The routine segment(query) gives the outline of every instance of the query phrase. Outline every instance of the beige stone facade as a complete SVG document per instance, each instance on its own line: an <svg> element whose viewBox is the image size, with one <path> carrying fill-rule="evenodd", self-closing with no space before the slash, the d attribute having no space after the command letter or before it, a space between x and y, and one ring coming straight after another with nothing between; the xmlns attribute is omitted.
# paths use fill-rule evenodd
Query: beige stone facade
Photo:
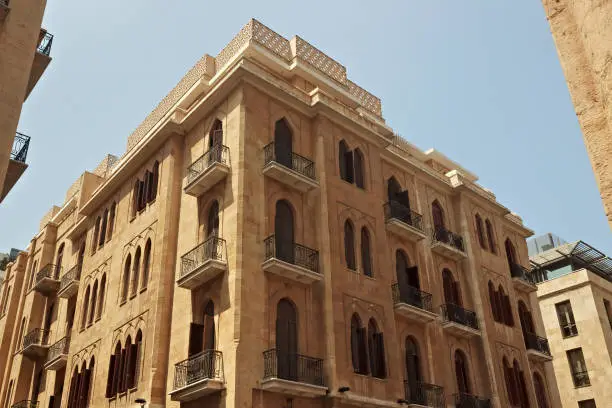
<svg viewBox="0 0 612 408"><path fill-rule="evenodd" d="M21 400L34 400L46 407L127 407L143 397L148 407L307 407L494 406L536 406L538 399L551 407L558 406L558 392L546 348L526 343L517 305L533 312L531 335L544 331L535 300L535 286L525 273L528 260L525 238L533 234L518 217L496 201L494 194L478 185L476 176L433 149L424 153L397 135L385 124L379 99L347 79L346 68L299 37L286 39L252 19L216 57L205 55L132 134L123 157L107 156L93 172L86 172L73 184L63 204L50 209L28 249L10 268L1 292L8 306L0 319L1 407L9 407ZM536 392L534 374L542 379L543 388ZM504 371L504 363L513 365L515 371Z"/></svg>
<svg viewBox="0 0 612 408"><path fill-rule="evenodd" d="M581 1L567 0L543 0L544 6L567 82L578 119L581 126L586 146L600 191L607 218L612 229L612 164L612 108L610 101L612 94L612 65L610 60L612 52L612 4L607 1L585 0Z"/></svg>
<svg viewBox="0 0 612 408"><path fill-rule="evenodd" d="M30 137L18 132L18 124L23 104L51 61L50 54L53 37L41 25L47 0L22 0L16 1L0 0L0 204L27 168L26 160Z"/></svg>

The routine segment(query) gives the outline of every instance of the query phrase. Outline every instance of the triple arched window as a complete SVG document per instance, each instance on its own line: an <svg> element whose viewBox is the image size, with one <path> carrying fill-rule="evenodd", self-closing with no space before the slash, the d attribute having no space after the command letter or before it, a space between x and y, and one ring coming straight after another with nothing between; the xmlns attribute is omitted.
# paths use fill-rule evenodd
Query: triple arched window
<svg viewBox="0 0 612 408"><path fill-rule="evenodd" d="M353 222L349 219L347 219L344 224L344 248L346 268L356 271L357 269L356 246L355 241L356 237ZM363 274L370 277L373 277L373 266L371 250L371 237L367 227L363 226L360 232L360 246L361 266Z"/></svg>
<svg viewBox="0 0 612 408"><path fill-rule="evenodd" d="M110 207L103 210L101 215L98 215L95 222L91 248L92 255L96 250L111 240L113 233L116 215L116 202L113 202Z"/></svg>
<svg viewBox="0 0 612 408"><path fill-rule="evenodd" d="M353 151L349 149L348 145L343 139L339 143L339 171L341 179L350 183L354 183L358 187L365 190L365 162L363 154L359 148L357 148Z"/></svg>
<svg viewBox="0 0 612 408"><path fill-rule="evenodd" d="M489 280L488 285L488 289L489 299L494 320L495 321L512 327L514 325L513 314L509 297L501 285L496 289L493 283Z"/></svg>
<svg viewBox="0 0 612 408"><path fill-rule="evenodd" d="M132 258L132 254L128 254L124 263L121 290L120 303L127 301L128 296L133 297L137 295L139 286L141 291L146 289L149 278L151 265L152 247L151 239L149 238L145 245L143 254L140 246L138 246L134 254L134 258Z"/></svg>
<svg viewBox="0 0 612 408"><path fill-rule="evenodd" d="M106 274L103 274L100 279L95 279L94 283L87 286L82 307L81 323L80 327L82 331L87 326L94 324L94 320L97 320L101 318L103 310L105 298L106 282Z"/></svg>
<svg viewBox="0 0 612 408"><path fill-rule="evenodd" d="M518 361L515 358L512 366L510 366L506 357L504 357L502 363L503 364L504 376L509 404L514 407L527 408L529 407L529 403L524 375L523 371L520 368Z"/></svg>
<svg viewBox="0 0 612 408"><path fill-rule="evenodd" d="M364 375L370 374L374 377L381 378L386 378L386 364L384 342L384 337L374 317L369 320L367 330L363 327L361 319L357 313L354 313L351 318L350 336L351 346L352 365L355 372Z"/></svg>
<svg viewBox="0 0 612 408"><path fill-rule="evenodd" d="M496 247L493 226L489 219L486 219L483 224L483 218L477 213L475 216L475 223L476 233L480 247L484 250L488 250L495 254L496 252Z"/></svg>
<svg viewBox="0 0 612 408"><path fill-rule="evenodd" d="M123 346L120 340L116 342L114 352L110 357L108 375L105 396L109 398L113 397L117 394L133 388L137 385L140 377L143 348L143 335L141 330L138 330L133 340L130 335L128 335Z"/></svg>
<svg viewBox="0 0 612 408"><path fill-rule="evenodd" d="M92 356L87 366L87 362L83 362L79 370L78 364L74 369L71 379L68 401L67 407L72 408L87 408L90 406L91 394L95 365L95 358Z"/></svg>

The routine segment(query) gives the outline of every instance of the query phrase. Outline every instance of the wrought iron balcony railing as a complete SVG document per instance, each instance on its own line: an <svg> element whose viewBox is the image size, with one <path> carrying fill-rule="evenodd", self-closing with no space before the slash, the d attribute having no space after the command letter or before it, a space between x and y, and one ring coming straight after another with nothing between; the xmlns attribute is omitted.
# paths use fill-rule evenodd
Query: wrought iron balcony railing
<svg viewBox="0 0 612 408"><path fill-rule="evenodd" d="M403 303L411 305L430 312L433 312L432 301L432 294L420 290L412 286L406 285L401 285L398 283L392 284L392 293L394 304Z"/></svg>
<svg viewBox="0 0 612 408"><path fill-rule="evenodd" d="M421 231L423 231L422 215L410 210L411 209L402 204L396 201L390 201L384 204L384 209L385 221L388 221L392 219L396 219Z"/></svg>
<svg viewBox="0 0 612 408"><path fill-rule="evenodd" d="M61 268L59 265L52 264L48 264L42 268L36 275L36 282L40 282L42 280L46 278L54 280L58 280L59 275Z"/></svg>
<svg viewBox="0 0 612 408"><path fill-rule="evenodd" d="M174 390L180 389L205 379L212 380L224 381L223 359L221 351L211 350L206 350L176 364L175 365Z"/></svg>
<svg viewBox="0 0 612 408"><path fill-rule="evenodd" d="M276 258L294 265L308 269L311 271L319 273L319 254L316 250L291 242L277 242L274 234L264 240L265 250L265 260Z"/></svg>
<svg viewBox="0 0 612 408"><path fill-rule="evenodd" d="M536 284L535 280L531 274L526 268L521 265L513 263L510 265L511 277L520 279L531 284Z"/></svg>
<svg viewBox="0 0 612 408"><path fill-rule="evenodd" d="M455 399L455 404L456 408L491 408L492 406L490 399L484 398L469 394L465 393L458 393L454 395Z"/></svg>
<svg viewBox="0 0 612 408"><path fill-rule="evenodd" d="M471 328L477 330L479 329L478 320L475 312L463 308L455 304L449 303L441 305L442 317L443 321L449 321L457 323Z"/></svg>
<svg viewBox="0 0 612 408"><path fill-rule="evenodd" d="M524 333L524 337L526 348L529 350L534 350L547 355L551 356L548 340L533 333Z"/></svg>
<svg viewBox="0 0 612 408"><path fill-rule="evenodd" d="M18 402L17 402L10 407L13 408L37 408L39 407L39 403L38 401L28 400L23 400Z"/></svg>
<svg viewBox="0 0 612 408"><path fill-rule="evenodd" d="M48 341L50 336L50 331L38 328L36 328L25 335L23 341L23 347L24 349L28 347L33 345L37 345L41 346L48 345Z"/></svg>
<svg viewBox="0 0 612 408"><path fill-rule="evenodd" d="M433 408L443 408L445 405L445 396L443 387L422 382L418 382L414 384L408 381L404 381L405 389L405 399L409 404L413 404L425 406Z"/></svg>
<svg viewBox="0 0 612 408"><path fill-rule="evenodd" d="M222 145L216 145L212 147L200 157L193 162L188 168L187 181L188 184L192 182L213 165L217 163L224 164L229 166L229 147Z"/></svg>
<svg viewBox="0 0 612 408"><path fill-rule="evenodd" d="M41 32L41 37L36 51L44 55L49 56L50 54L51 49L53 40L53 35L45 31Z"/></svg>
<svg viewBox="0 0 612 408"><path fill-rule="evenodd" d="M587 371L580 371L578 372L573 372L572 375L573 380L575 387L583 387L590 386L590 379Z"/></svg>
<svg viewBox="0 0 612 408"><path fill-rule="evenodd" d="M30 141L30 137L26 135L20 133L16 133L13 144L10 156L10 159L24 163L26 162L27 155Z"/></svg>
<svg viewBox="0 0 612 408"><path fill-rule="evenodd" d="M61 277L60 284L60 291L70 284L74 281L80 281L81 269L80 265L76 265L73 267L66 273Z"/></svg>
<svg viewBox="0 0 612 408"><path fill-rule="evenodd" d="M181 266L180 277L183 277L195 270L206 262L210 260L225 261L225 240L214 236L208 239L181 257Z"/></svg>
<svg viewBox="0 0 612 408"><path fill-rule="evenodd" d="M465 248L463 238L462 236L456 233L450 231L444 228L438 228L433 231L433 237L432 237L434 241L443 243L452 247L462 252L465 252Z"/></svg>
<svg viewBox="0 0 612 408"><path fill-rule="evenodd" d="M314 162L296 153L291 152L290 157L288 153L287 158L277 157L275 149L275 143L273 142L264 147L264 166L268 165L271 162L276 162L296 172L313 180L316 179Z"/></svg>
<svg viewBox="0 0 612 408"><path fill-rule="evenodd" d="M70 341L70 337L66 336L57 342L52 345L49 349L47 356L47 362L53 361L55 359L59 357L63 354L68 354L69 350Z"/></svg>
<svg viewBox="0 0 612 408"><path fill-rule="evenodd" d="M264 352L264 380L275 378L321 386L323 386L323 360L294 353L286 353L280 352L276 349L271 349Z"/></svg>

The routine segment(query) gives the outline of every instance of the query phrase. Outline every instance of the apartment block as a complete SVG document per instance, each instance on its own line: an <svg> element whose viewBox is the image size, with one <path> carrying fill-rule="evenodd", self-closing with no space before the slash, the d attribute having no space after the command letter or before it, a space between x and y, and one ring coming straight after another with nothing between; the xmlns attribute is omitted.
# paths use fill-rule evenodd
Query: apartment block
<svg viewBox="0 0 612 408"><path fill-rule="evenodd" d="M380 99L347 78L347 68L300 37L286 39L256 20L250 20L217 56L204 55L128 138L126 152L119 157L107 155L92 172L84 172L68 191L64 202L51 208L26 251L11 265L1 291L5 311L0 319L1 407L15 407L167 407L547 407L558 407L558 393L529 266L526 238L532 234L519 217L497 201L494 194L477 183L478 177L436 150L422 151L395 133L384 121Z"/></svg>

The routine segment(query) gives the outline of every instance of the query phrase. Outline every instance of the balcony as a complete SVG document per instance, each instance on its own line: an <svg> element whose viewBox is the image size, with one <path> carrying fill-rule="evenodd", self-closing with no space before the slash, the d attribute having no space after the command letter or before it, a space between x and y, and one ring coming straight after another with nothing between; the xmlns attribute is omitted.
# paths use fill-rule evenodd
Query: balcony
<svg viewBox="0 0 612 408"><path fill-rule="evenodd" d="M322 275L319 271L319 255L317 251L301 245L293 243L277 243L274 234L264 240L265 252L265 260L262 265L263 270L298 282L309 284L323 279Z"/></svg>
<svg viewBox="0 0 612 408"><path fill-rule="evenodd" d="M227 270L226 249L225 240L217 237L213 236L181 257L181 268L179 277L177 281L178 286L184 288L192 290L213 279Z"/></svg>
<svg viewBox="0 0 612 408"><path fill-rule="evenodd" d="M442 327L446 331L456 336L464 338L470 338L476 336L480 336L480 332L477 317L475 312L465 309L457 305L450 303L441 306Z"/></svg>
<svg viewBox="0 0 612 408"><path fill-rule="evenodd" d="M423 226L422 215L410 210L408 207L396 201L390 201L386 203L383 206L387 230L399 236L407 239L413 242L418 242L426 237Z"/></svg>
<svg viewBox="0 0 612 408"><path fill-rule="evenodd" d="M41 29L39 35L37 47L32 67L30 73L30 77L26 91L25 100L34 88L46 69L51 60L50 54L54 37L44 29Z"/></svg>
<svg viewBox="0 0 612 408"><path fill-rule="evenodd" d="M0 23L3 23L10 10L9 4L9 0L0 0Z"/></svg>
<svg viewBox="0 0 612 408"><path fill-rule="evenodd" d="M443 387L427 383L419 382L412 386L409 381L404 381L405 391L405 402L410 407L416 408L418 407L445 408L445 396Z"/></svg>
<svg viewBox="0 0 612 408"><path fill-rule="evenodd" d="M30 137L20 133L16 133L13 143L9 159L9 162L3 186L0 186L0 203L9 192L23 174L27 168L26 160L30 141Z"/></svg>
<svg viewBox="0 0 612 408"><path fill-rule="evenodd" d="M433 232L431 245L432 251L448 258L458 261L466 258L467 254L465 250L464 242L462 236L443 228L439 228Z"/></svg>
<svg viewBox="0 0 612 408"><path fill-rule="evenodd" d="M225 388L222 352L214 350L206 350L176 364L173 390L170 393L172 401L188 402L204 396L219 392Z"/></svg>
<svg viewBox="0 0 612 408"><path fill-rule="evenodd" d="M264 147L264 161L263 174L270 177L287 186L302 192L306 192L319 186L316 179L314 162L298 154L292 152L287 158L277 157L275 149L275 143L273 142Z"/></svg>
<svg viewBox="0 0 612 408"><path fill-rule="evenodd" d="M524 338L528 357L534 361L539 362L544 362L553 360L549 347L548 340L533 333L524 333Z"/></svg>
<svg viewBox="0 0 612 408"><path fill-rule="evenodd" d="M61 298L68 299L77 294L78 292L80 278L81 272L81 267L78 265L77 264L61 277L59 288L57 296Z"/></svg>
<svg viewBox="0 0 612 408"><path fill-rule="evenodd" d="M48 264L38 272L35 277L34 291L38 292L46 296L51 294L57 292L60 285L59 276L61 268L60 266L52 264Z"/></svg>
<svg viewBox="0 0 612 408"><path fill-rule="evenodd" d="M230 170L230 163L229 148L222 145L213 146L213 147L196 160L188 167L187 172L186 185L184 189L185 193L197 197L199 197L227 176Z"/></svg>
<svg viewBox="0 0 612 408"><path fill-rule="evenodd" d="M426 292L421 291L414 287L407 285L400 287L399 283L392 284L392 293L395 311L400 315L413 322L418 323L427 323L436 319L437 314L433 312L432 301L432 295Z"/></svg>
<svg viewBox="0 0 612 408"><path fill-rule="evenodd" d="M50 335L50 331L37 328L33 330L24 336L23 343L23 349L21 350L21 354L33 360L37 360L41 358L46 356L49 346L48 342Z"/></svg>
<svg viewBox="0 0 612 408"><path fill-rule="evenodd" d="M22 400L12 405L11 408L37 408L39 407L39 403L38 401L26 400Z"/></svg>
<svg viewBox="0 0 612 408"><path fill-rule="evenodd" d="M271 349L264 352L264 375L261 385L261 389L269 391L299 397L308 397L312 398L325 396L328 388L323 385L323 360L294 353L278 353L276 349Z"/></svg>
<svg viewBox="0 0 612 408"><path fill-rule="evenodd" d="M516 290L521 290L527 292L532 292L537 291L537 287L535 281L533 277L526 268L521 265L512 263L510 267L511 275L514 286Z"/></svg>
<svg viewBox="0 0 612 408"><path fill-rule="evenodd" d="M66 362L68 357L70 341L70 337L64 337L49 348L46 361L44 365L44 369L56 371L61 369L66 366Z"/></svg>
<svg viewBox="0 0 612 408"><path fill-rule="evenodd" d="M465 393L459 393L454 395L455 403L455 408L491 408L492 406L490 399L485 398Z"/></svg>

